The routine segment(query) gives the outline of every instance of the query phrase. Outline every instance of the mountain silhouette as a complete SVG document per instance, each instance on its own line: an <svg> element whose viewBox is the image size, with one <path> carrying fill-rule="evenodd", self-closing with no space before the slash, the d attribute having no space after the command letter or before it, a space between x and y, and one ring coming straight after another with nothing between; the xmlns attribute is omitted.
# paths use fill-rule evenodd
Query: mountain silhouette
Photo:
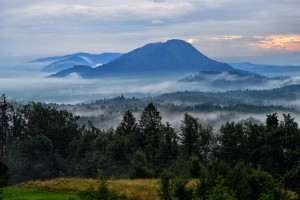
<svg viewBox="0 0 300 200"><path fill-rule="evenodd" d="M89 67L91 66L81 65L76 65L71 68L67 69L66 69L56 73L57 74L53 74L47 77L53 78L56 77L56 78L61 77L61 78L64 77L68 76L74 73L78 74L78 75L87 73L93 70L95 68Z"/></svg>
<svg viewBox="0 0 300 200"><path fill-rule="evenodd" d="M173 39L163 43L151 43L125 54L105 64L87 72L78 72L79 75L85 78L117 77L120 76L148 76L152 75L156 76L169 75L184 75L190 73L196 73L200 71L216 71L218 72L231 71L235 70L228 64L216 61L209 58L201 53L190 44L182 40Z"/></svg>
<svg viewBox="0 0 300 200"><path fill-rule="evenodd" d="M33 62L51 62L42 69L43 72L59 72L59 71L71 68L75 65L82 65L97 66L102 65L108 62L121 56L123 54L117 53L106 53L98 54L80 53L76 53L74 54L66 55L62 56L58 56L42 58L36 60L30 61Z"/></svg>

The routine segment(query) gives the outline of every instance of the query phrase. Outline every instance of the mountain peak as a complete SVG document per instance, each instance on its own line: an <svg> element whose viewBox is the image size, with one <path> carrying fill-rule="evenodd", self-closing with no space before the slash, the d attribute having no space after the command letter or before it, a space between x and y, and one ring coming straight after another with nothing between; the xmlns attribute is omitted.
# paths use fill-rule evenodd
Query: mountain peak
<svg viewBox="0 0 300 200"><path fill-rule="evenodd" d="M234 70L230 65L213 60L204 55L189 43L183 40L175 39L164 42L150 43L129 52L111 61L84 74L83 77L88 78L110 77L127 76L145 77L146 76L162 76L171 75L182 76L191 73L196 73L203 70L210 71L216 71L221 72Z"/></svg>

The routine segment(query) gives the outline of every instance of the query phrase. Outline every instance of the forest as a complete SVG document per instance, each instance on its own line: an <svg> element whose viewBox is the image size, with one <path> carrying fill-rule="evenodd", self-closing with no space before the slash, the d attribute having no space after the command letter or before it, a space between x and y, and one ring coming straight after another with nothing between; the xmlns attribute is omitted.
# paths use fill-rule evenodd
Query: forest
<svg viewBox="0 0 300 200"><path fill-rule="evenodd" d="M200 124L199 119L188 113L184 114L181 119L180 130L176 130L170 123L164 122L159 109L155 104L150 102L145 105L140 116L135 116L130 108L124 112L121 122L114 128L102 130L94 126L92 122L84 123L78 123L80 117L64 110L38 102L33 102L18 106L8 100L6 95L2 95L0 99L0 123L1 187L31 180L46 180L61 177L96 178L99 174L99 169L107 177L117 179L128 178L132 179L143 178L160 178L160 199L247 199L251 200L258 199L262 200L271 199L291 199L287 191L291 191L300 197L300 129L291 114L283 114L283 120L279 120L277 113L271 113L267 115L264 123L238 122L228 122L223 124L217 134L212 126ZM183 186L191 179L198 179L199 183L194 188L187 188Z"/></svg>

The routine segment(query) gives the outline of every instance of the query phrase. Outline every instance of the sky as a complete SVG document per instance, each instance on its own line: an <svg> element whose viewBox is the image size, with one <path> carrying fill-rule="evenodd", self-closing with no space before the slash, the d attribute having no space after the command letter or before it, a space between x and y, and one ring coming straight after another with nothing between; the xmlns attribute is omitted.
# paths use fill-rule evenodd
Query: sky
<svg viewBox="0 0 300 200"><path fill-rule="evenodd" d="M151 42L165 41L171 39L181 39L191 43L201 52L211 58L226 62L236 62L247 61L265 64L296 65L300 66L300 0L294 0L152 0L30 0L0 0L0 60L23 60L56 55L63 55L78 52L100 53L107 52L127 52Z"/></svg>

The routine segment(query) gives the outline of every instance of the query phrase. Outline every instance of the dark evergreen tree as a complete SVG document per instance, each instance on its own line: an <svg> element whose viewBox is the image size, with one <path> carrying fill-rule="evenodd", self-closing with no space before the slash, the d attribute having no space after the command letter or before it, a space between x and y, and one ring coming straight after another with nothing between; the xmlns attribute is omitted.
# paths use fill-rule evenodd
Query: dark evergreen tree
<svg viewBox="0 0 300 200"><path fill-rule="evenodd" d="M163 134L162 130L163 128L161 120L162 118L159 111L157 109L153 103L149 103L144 109L141 115L140 123L139 124L140 129L140 133L142 137L140 141L141 147L144 151L146 155L147 158L153 167L155 164L159 156L159 150L160 146L162 143Z"/></svg>
<svg viewBox="0 0 300 200"><path fill-rule="evenodd" d="M245 146L245 157L244 161L248 163L252 166L255 166L260 164L261 159L263 150L263 146L265 141L265 126L262 124L245 123L245 128L246 141Z"/></svg>
<svg viewBox="0 0 300 200"><path fill-rule="evenodd" d="M11 119L12 107L10 103L8 102L7 98L8 97L4 94L0 96L0 137L0 157L3 158L6 156L6 152L7 146L9 142L10 134L10 127Z"/></svg>
<svg viewBox="0 0 300 200"><path fill-rule="evenodd" d="M291 170L295 165L299 164L300 158L300 132L298 126L297 122L296 124L294 117L293 119L290 114L283 114L284 120L280 123L280 127L282 128L282 136L281 140L282 142L281 149L283 153L285 160L286 160L284 173Z"/></svg>
<svg viewBox="0 0 300 200"><path fill-rule="evenodd" d="M268 130L273 129L271 128L276 127L279 125L279 121L278 118L277 113L273 113L269 115L267 115L266 124Z"/></svg>
<svg viewBox="0 0 300 200"><path fill-rule="evenodd" d="M130 112L129 110L124 113L123 118L119 126L117 127L116 132L117 134L122 135L127 135L132 134L137 132L137 125L136 120L134 116L131 111Z"/></svg>
<svg viewBox="0 0 300 200"><path fill-rule="evenodd" d="M227 122L226 124L222 126L220 130L221 134L218 136L217 141L218 139L219 148L217 151L217 155L216 155L219 159L231 164L234 165L240 161L244 161L245 157L246 142L246 138L244 126L240 123L236 123L232 122L231 123Z"/></svg>
<svg viewBox="0 0 300 200"><path fill-rule="evenodd" d="M209 126L205 127L204 126L200 124L199 127L199 137L200 153L200 157L202 162L206 165L208 164L208 160L209 154L211 150L213 141L213 128Z"/></svg>
<svg viewBox="0 0 300 200"><path fill-rule="evenodd" d="M13 143L9 150L9 167L11 171L12 177L12 182L14 183L22 181L31 180L41 180L53 178L57 177L61 173L66 172L66 167L64 164L63 160L60 156L56 151L51 140L44 135L38 135L26 140L20 141L18 140Z"/></svg>
<svg viewBox="0 0 300 200"><path fill-rule="evenodd" d="M64 157L69 156L67 150L68 145L74 140L79 138L81 130L79 125L77 123L78 117L73 115L73 114L63 110L59 110L46 106L41 103L32 103L24 106L20 110L22 117L23 122L25 126L22 128L25 130L19 130L25 133L25 137L31 137L43 134L47 136L53 142L54 146L58 149L60 154Z"/></svg>
<svg viewBox="0 0 300 200"><path fill-rule="evenodd" d="M126 147L126 152L123 152L123 154L132 154L136 151L141 148L140 144L144 139L139 132L138 123L137 125L136 120L134 116L131 111L127 110L124 114L121 122L117 128L115 132L116 132L116 136L115 138L119 141L119 145L122 143L124 151ZM127 156L123 156L124 159ZM123 146L126 145L127 147Z"/></svg>
<svg viewBox="0 0 300 200"><path fill-rule="evenodd" d="M183 147L187 156L189 157L193 155L199 155L199 126L198 119L186 113L185 112L184 118L181 123L180 130L181 128L181 134L180 134Z"/></svg>
<svg viewBox="0 0 300 200"><path fill-rule="evenodd" d="M162 131L163 134L162 143L159 150L160 162L163 166L165 168L169 166L172 162L173 161L177 158L178 154L178 137L175 131L168 122L167 122Z"/></svg>

